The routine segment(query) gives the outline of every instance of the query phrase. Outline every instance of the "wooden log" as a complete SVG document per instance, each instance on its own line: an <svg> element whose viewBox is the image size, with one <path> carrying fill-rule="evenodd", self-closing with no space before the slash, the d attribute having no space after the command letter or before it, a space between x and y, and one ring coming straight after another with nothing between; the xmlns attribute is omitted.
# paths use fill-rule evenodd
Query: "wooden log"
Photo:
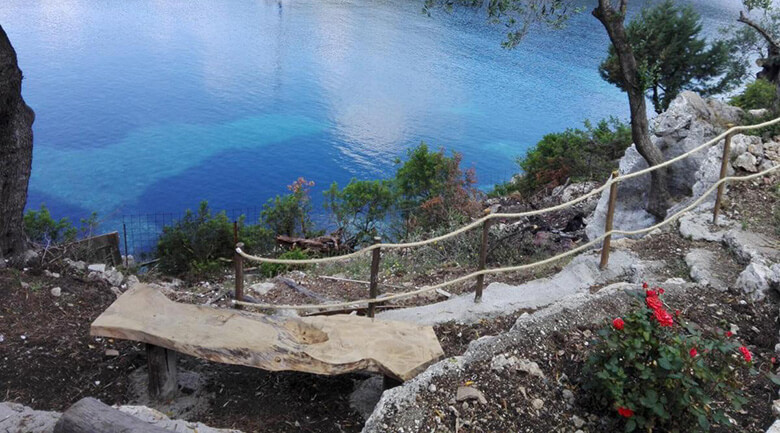
<svg viewBox="0 0 780 433"><path fill-rule="evenodd" d="M176 352L162 347L150 344L146 344L148 372L148 391L151 398L158 400L167 400L173 397L177 390Z"/></svg>
<svg viewBox="0 0 780 433"><path fill-rule="evenodd" d="M169 433L173 431L161 428L115 409L93 398L89 397L80 400L63 413L53 430L54 433L125 433L129 432L140 433Z"/></svg>
<svg viewBox="0 0 780 433"><path fill-rule="evenodd" d="M289 279L285 278L280 278L278 279L291 288L304 295L315 299L321 302L331 302L332 300L319 294L312 291L300 285Z"/></svg>
<svg viewBox="0 0 780 433"><path fill-rule="evenodd" d="M269 316L230 309L222 309L170 301L163 293L139 283L127 291L93 322L90 329L90 335L139 341L215 362L243 365L273 371L296 371L330 375L359 371L377 372L404 380L409 379L443 356L443 352L432 326L420 326L410 323L379 320L349 315L321 316L301 318Z"/></svg>

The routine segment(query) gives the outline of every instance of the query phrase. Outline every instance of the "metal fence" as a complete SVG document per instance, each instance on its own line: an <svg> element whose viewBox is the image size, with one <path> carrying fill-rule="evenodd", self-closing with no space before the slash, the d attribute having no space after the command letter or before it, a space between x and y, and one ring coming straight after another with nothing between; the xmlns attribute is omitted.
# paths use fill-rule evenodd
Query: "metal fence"
<svg viewBox="0 0 780 433"><path fill-rule="evenodd" d="M156 213L122 215L120 233L121 253L133 255L136 260L150 260L156 258L156 246L165 226L172 226L185 216L185 212L172 213L168 212L158 212ZM219 210L211 209L212 214L224 212L231 221L237 221L243 216L247 224L254 224L258 222L262 208L257 207L250 207ZM198 212L194 209L193 214Z"/></svg>

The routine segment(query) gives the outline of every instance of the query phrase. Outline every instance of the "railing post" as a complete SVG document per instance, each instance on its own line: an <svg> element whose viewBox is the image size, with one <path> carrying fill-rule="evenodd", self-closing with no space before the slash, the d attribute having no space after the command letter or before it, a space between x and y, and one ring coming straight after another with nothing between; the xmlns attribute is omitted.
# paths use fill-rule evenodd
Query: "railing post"
<svg viewBox="0 0 780 433"><path fill-rule="evenodd" d="M378 283L378 276L380 260L380 247L378 247L372 251L372 258L370 280L370 299L375 299L379 296ZM373 318L375 315L376 303L371 302L368 306L367 316ZM373 237L374 244L377 244L381 242L381 237Z"/></svg>
<svg viewBox="0 0 780 433"><path fill-rule="evenodd" d="M478 270L481 271L486 268L486 261L489 231L492 220L488 219L483 224L482 236L480 250ZM481 302L484 284L484 274L481 274L476 277L475 303Z"/></svg>
<svg viewBox="0 0 780 433"><path fill-rule="evenodd" d="M730 133L726 135L724 144L720 174L719 180L721 180L727 176L728 169L728 165L730 161L730 153L732 134ZM719 185L717 189L716 199L713 211L713 224L717 224L720 209L722 202L722 198L725 187L725 182Z"/></svg>
<svg viewBox="0 0 780 433"><path fill-rule="evenodd" d="M125 260L125 268L128 269L129 267L129 257L127 239L127 234L126 225L123 221L123 234L124 240Z"/></svg>
<svg viewBox="0 0 780 433"><path fill-rule="evenodd" d="M243 257L236 251L234 254L235 282L235 296L234 294L235 301L244 302L244 295L243 297L244 282ZM244 244L240 242L235 244L236 248L242 248L243 250ZM240 309L242 308L241 305L235 304L235 308Z"/></svg>
<svg viewBox="0 0 780 433"><path fill-rule="evenodd" d="M605 225L605 233L612 231L614 214L617 196L618 182L615 182L619 175L619 171L613 171L611 179L613 182L610 187L610 193L607 213ZM602 270L607 267L609 258L611 241L611 234L604 238L602 247L600 264L599 266Z"/></svg>

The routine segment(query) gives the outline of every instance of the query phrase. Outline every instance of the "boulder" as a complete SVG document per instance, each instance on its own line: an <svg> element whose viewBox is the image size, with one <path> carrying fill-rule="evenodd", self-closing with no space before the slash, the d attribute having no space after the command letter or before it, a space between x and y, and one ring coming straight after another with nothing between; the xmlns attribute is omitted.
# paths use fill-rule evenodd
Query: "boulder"
<svg viewBox="0 0 780 433"><path fill-rule="evenodd" d="M725 123L738 121L742 111L713 99L705 100L693 92L682 92L670 105L669 109L655 118L652 123L653 134L651 139L660 149L667 160L692 150L714 137L725 129ZM670 166L668 170L670 180L669 185L671 193L676 196L688 196L707 189L718 178L723 144L693 154L689 157ZM655 218L646 212L650 182L650 174L625 181L620 183L613 226L620 229L633 230L646 227L655 223ZM592 240L603 234L609 191L605 190L600 197L595 211L587 220L586 234ZM619 164L619 170L622 175L645 169L648 165L633 144L626 151Z"/></svg>
<svg viewBox="0 0 780 433"><path fill-rule="evenodd" d="M753 154L749 152L745 152L738 156L733 163L734 167L742 169L749 172L754 173L758 172L758 160Z"/></svg>
<svg viewBox="0 0 780 433"><path fill-rule="evenodd" d="M752 261L739 276L736 283L736 287L756 300L762 299L766 296L766 292L773 287L777 287L780 277L777 273L780 268L780 266L775 265L775 270L758 261Z"/></svg>
<svg viewBox="0 0 780 433"><path fill-rule="evenodd" d="M692 249L685 257L685 261L690 270L690 275L693 280L703 285L710 286L720 291L726 291L729 283L724 281L713 271L718 265L716 257L714 253L708 250L702 249Z"/></svg>

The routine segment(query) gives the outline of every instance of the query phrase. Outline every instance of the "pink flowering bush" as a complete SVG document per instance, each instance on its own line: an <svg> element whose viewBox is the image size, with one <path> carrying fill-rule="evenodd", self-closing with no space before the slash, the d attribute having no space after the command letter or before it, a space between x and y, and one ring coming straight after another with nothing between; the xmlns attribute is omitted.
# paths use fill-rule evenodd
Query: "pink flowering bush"
<svg viewBox="0 0 780 433"><path fill-rule="evenodd" d="M706 330L692 323L684 321L680 312L676 309L673 317L663 300L664 290L660 288L650 289L645 284L645 293L637 295L642 304L625 316L613 318L608 326L598 331L599 339L594 346L585 367L586 387L604 404L625 420L625 432L663 430L694 431L708 431L713 423L728 425L727 411L740 409L745 400L740 391L737 375L739 369L751 369L753 355L729 333L717 330Z"/></svg>

